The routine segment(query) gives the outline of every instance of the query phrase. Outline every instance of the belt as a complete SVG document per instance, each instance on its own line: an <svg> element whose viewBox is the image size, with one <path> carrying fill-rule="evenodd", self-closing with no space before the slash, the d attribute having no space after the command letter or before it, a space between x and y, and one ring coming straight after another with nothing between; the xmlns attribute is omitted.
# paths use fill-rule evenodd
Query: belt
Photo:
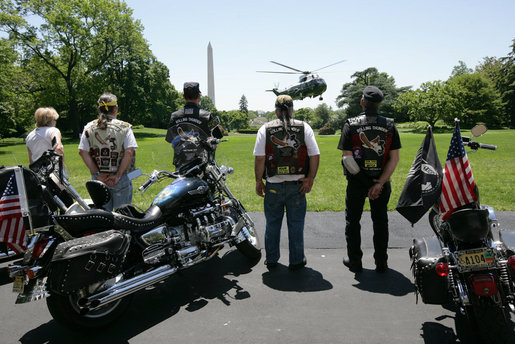
<svg viewBox="0 0 515 344"><path fill-rule="evenodd" d="M302 181L296 180L298 181L286 181L278 183L274 183L270 182L270 184L302 184Z"/></svg>

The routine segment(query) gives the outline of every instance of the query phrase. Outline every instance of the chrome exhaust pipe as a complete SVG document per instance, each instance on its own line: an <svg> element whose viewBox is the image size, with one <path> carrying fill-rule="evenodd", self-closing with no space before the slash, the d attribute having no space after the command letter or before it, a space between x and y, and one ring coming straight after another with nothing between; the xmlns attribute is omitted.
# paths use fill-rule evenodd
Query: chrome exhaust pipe
<svg viewBox="0 0 515 344"><path fill-rule="evenodd" d="M82 309L80 314L85 314L91 310L106 304L120 299L128 295L152 285L165 279L175 273L178 269L169 265L163 266L148 272L134 277L120 283L116 283L107 289L84 298L79 299L78 304Z"/></svg>

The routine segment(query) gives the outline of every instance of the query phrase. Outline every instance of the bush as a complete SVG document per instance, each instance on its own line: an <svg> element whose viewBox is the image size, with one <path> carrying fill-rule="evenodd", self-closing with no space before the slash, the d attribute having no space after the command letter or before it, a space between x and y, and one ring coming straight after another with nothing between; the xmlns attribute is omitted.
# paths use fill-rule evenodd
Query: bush
<svg viewBox="0 0 515 344"><path fill-rule="evenodd" d="M319 135L334 135L336 131L329 123L326 123L323 127L319 129Z"/></svg>

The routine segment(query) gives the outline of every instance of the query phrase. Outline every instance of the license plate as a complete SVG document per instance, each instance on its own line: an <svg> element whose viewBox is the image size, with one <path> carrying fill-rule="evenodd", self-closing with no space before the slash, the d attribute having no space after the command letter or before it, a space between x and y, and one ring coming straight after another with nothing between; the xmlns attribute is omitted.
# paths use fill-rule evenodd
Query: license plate
<svg viewBox="0 0 515 344"><path fill-rule="evenodd" d="M23 276L15 276L13 284L13 289L11 290L15 293L23 293L24 287L24 280Z"/></svg>
<svg viewBox="0 0 515 344"><path fill-rule="evenodd" d="M472 250L462 251L458 253L458 263L461 268L469 269L472 268L472 269L488 267L495 264L495 260L494 255L492 251L487 249L480 249L478 250Z"/></svg>

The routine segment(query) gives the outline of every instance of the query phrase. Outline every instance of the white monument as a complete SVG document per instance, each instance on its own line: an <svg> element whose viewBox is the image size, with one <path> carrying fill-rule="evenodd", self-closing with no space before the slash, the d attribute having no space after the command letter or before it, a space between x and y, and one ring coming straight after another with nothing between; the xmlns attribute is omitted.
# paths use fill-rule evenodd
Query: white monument
<svg viewBox="0 0 515 344"><path fill-rule="evenodd" d="M208 97L212 100L212 104L216 106L215 101L215 94L214 79L213 58L213 53L211 44L209 42L207 50L208 54L208 60L207 58L208 64L207 68L208 72Z"/></svg>

